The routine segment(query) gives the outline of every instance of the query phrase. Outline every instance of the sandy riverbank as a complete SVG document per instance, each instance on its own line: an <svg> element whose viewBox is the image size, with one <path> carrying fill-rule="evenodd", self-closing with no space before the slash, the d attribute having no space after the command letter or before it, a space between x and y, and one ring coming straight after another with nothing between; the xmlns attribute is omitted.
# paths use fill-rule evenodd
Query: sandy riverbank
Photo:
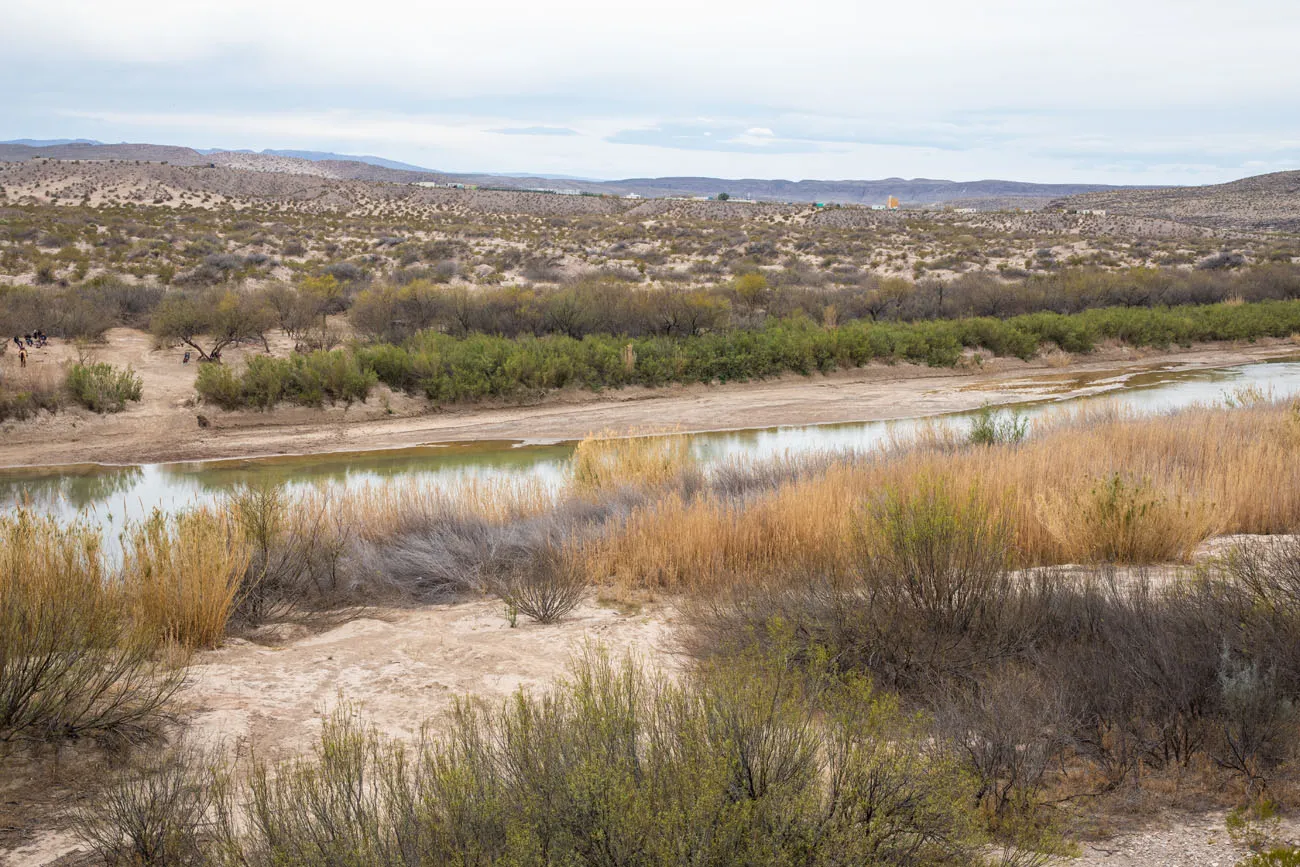
<svg viewBox="0 0 1300 867"><path fill-rule="evenodd" d="M144 401L115 416L98 416L76 409L23 422L6 422L0 430L0 465L9 467L92 462L125 464L409 447L428 443L475 440L569 440L597 431L672 427L687 432L890 419L967 410L988 403L1005 403L1085 391L1097 379L1161 368L1192 369L1236 365L1300 353L1294 344L1278 340L1246 346L1218 344L1164 352L1115 347L1073 358L1060 354L1025 362L997 357L959 369L935 369L913 364L881 365L807 377L792 375L762 382L625 389L607 392L564 391L531 405L481 405L433 409L424 400L378 388L366 404L315 409L289 407L267 412L228 412L195 404L193 386L196 365L180 365L177 351L155 350L147 334L118 328L92 353L96 359L134 368L143 380ZM56 345L33 354L32 369L57 368L75 357L72 347ZM226 353L234 363L245 351ZM0 363L16 366L16 359L3 358Z"/></svg>

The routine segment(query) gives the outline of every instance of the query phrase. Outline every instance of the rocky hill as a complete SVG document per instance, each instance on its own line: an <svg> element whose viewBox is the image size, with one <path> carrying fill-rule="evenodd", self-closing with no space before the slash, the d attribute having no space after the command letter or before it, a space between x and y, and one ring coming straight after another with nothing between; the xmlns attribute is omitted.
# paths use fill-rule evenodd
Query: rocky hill
<svg viewBox="0 0 1300 867"><path fill-rule="evenodd" d="M1048 209L1070 211L1102 209L1112 214L1164 219L1208 227L1258 231L1300 231L1300 171L1289 171L1251 177L1225 184L1153 190L1131 190L1096 192L1073 196L1050 202Z"/></svg>

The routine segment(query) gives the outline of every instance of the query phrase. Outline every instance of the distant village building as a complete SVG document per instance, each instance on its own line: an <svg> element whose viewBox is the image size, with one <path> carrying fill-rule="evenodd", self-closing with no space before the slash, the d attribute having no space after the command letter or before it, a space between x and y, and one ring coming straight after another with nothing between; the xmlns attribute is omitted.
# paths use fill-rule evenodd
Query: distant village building
<svg viewBox="0 0 1300 867"><path fill-rule="evenodd" d="M882 204L871 204L871 210L876 211L883 211L887 209L887 206Z"/></svg>
<svg viewBox="0 0 1300 867"><path fill-rule="evenodd" d="M954 213L959 214L974 214L978 212L978 209L973 207L954 208Z"/></svg>
<svg viewBox="0 0 1300 867"><path fill-rule="evenodd" d="M900 202L898 198L892 195L887 198L887 210L897 210L900 206Z"/></svg>

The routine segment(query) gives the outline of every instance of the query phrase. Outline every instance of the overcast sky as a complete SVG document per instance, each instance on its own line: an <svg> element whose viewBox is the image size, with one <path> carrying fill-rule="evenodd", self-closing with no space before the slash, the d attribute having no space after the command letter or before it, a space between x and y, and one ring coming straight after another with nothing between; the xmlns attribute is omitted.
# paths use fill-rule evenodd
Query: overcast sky
<svg viewBox="0 0 1300 867"><path fill-rule="evenodd" d="M623 0L478 0L462 3L312 0L0 0L0 138L79 138L235 148L290 148L373 154L449 171L542 172L605 178L676 175L803 179L914 177L1116 183L1207 183L1300 166L1300 3L1295 0L918 0L884 3L865 0Z"/></svg>

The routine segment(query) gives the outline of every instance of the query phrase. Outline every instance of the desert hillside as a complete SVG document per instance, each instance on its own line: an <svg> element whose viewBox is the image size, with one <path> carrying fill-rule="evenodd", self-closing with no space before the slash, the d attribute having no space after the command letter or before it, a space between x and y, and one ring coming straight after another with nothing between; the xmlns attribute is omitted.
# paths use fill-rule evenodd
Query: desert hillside
<svg viewBox="0 0 1300 867"><path fill-rule="evenodd" d="M1257 176L1219 185L1151 190L1127 190L1085 193L1052 202L1049 208L1069 210L1102 209L1114 214L1164 219L1216 228L1233 228L1267 231L1300 231L1300 171L1287 171Z"/></svg>

